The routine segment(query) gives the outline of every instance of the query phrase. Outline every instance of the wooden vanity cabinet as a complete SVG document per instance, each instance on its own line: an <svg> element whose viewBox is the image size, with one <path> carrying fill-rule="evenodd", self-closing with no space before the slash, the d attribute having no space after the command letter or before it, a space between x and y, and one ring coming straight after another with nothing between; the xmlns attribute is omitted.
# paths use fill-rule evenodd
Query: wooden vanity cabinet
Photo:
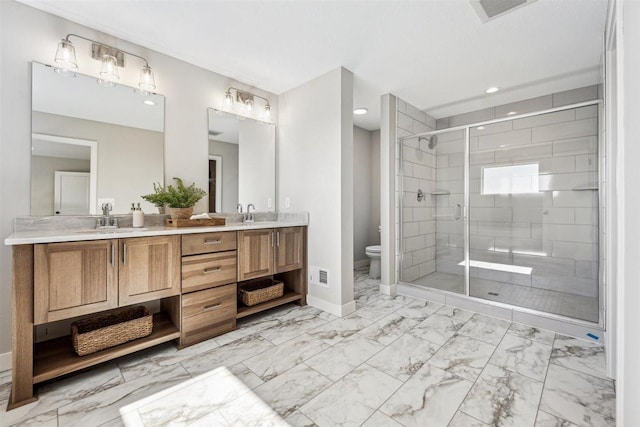
<svg viewBox="0 0 640 427"><path fill-rule="evenodd" d="M124 306L179 295L181 286L180 235L144 237L119 239L120 252L119 263L119 305Z"/></svg>
<svg viewBox="0 0 640 427"><path fill-rule="evenodd" d="M288 227L284 228L238 231L238 281L242 281L300 269L304 267L304 227Z"/></svg>
<svg viewBox="0 0 640 427"><path fill-rule="evenodd" d="M275 242L274 229L258 229L254 230L246 230L238 231L238 272L237 276L239 281L241 281L268 276L274 274L274 252Z"/></svg>
<svg viewBox="0 0 640 427"><path fill-rule="evenodd" d="M117 259L118 251L118 240L105 240L41 244L34 245L34 324L41 324L84 315L118 307Z"/></svg>
<svg viewBox="0 0 640 427"><path fill-rule="evenodd" d="M304 265L304 231L303 227L288 227L275 230L276 235L275 254L274 259L275 265L274 267L275 273L282 273L294 270L302 269Z"/></svg>
<svg viewBox="0 0 640 427"><path fill-rule="evenodd" d="M189 234L182 236L182 261L181 271L182 275L181 318L181 335L178 347L182 348L236 329L236 316L237 244L235 231L224 232Z"/></svg>

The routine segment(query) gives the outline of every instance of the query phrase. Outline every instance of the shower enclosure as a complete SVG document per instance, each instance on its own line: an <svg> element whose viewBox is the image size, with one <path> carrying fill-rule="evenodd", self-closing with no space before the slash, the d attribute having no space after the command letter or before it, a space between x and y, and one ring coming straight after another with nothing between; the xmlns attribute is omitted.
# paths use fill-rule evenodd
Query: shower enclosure
<svg viewBox="0 0 640 427"><path fill-rule="evenodd" d="M594 101L400 138L400 252L399 265L401 282L517 307L594 323L601 322L599 251L600 164L598 119L599 101Z"/></svg>

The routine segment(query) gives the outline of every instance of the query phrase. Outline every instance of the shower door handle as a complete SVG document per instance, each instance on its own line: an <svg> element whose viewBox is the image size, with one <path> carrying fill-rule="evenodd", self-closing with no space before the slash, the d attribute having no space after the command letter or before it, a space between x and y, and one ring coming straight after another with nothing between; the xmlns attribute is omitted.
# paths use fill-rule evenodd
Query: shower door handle
<svg viewBox="0 0 640 427"><path fill-rule="evenodd" d="M460 220L462 216L462 206L459 204L457 204L455 208L455 220Z"/></svg>

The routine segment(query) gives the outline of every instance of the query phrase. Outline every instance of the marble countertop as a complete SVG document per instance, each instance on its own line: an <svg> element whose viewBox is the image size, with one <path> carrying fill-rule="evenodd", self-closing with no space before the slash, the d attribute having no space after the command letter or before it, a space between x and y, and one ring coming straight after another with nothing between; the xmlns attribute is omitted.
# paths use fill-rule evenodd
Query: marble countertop
<svg viewBox="0 0 640 427"><path fill-rule="evenodd" d="M218 368L130 404L119 409L122 421L126 427L139 427L165 425L232 426L262 426L285 427L290 426L283 419L225 367Z"/></svg>
<svg viewBox="0 0 640 427"><path fill-rule="evenodd" d="M66 228L62 229L26 230L15 232L5 239L5 245L14 245L48 243L97 240L121 238L144 237L167 235L186 234L257 229L302 226L308 226L308 220L304 217L293 217L285 220L269 221L257 221L253 223L231 223L224 226L202 227L186 227L178 228L159 225L140 228L126 227L114 229Z"/></svg>

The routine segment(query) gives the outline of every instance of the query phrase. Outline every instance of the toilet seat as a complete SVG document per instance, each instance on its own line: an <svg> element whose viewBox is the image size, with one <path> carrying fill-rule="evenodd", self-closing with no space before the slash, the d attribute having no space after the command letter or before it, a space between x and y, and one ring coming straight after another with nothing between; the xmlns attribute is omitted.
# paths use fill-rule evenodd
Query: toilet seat
<svg viewBox="0 0 640 427"><path fill-rule="evenodd" d="M365 252L367 253L371 253L376 254L381 253L381 245L373 245L371 246L367 246Z"/></svg>

